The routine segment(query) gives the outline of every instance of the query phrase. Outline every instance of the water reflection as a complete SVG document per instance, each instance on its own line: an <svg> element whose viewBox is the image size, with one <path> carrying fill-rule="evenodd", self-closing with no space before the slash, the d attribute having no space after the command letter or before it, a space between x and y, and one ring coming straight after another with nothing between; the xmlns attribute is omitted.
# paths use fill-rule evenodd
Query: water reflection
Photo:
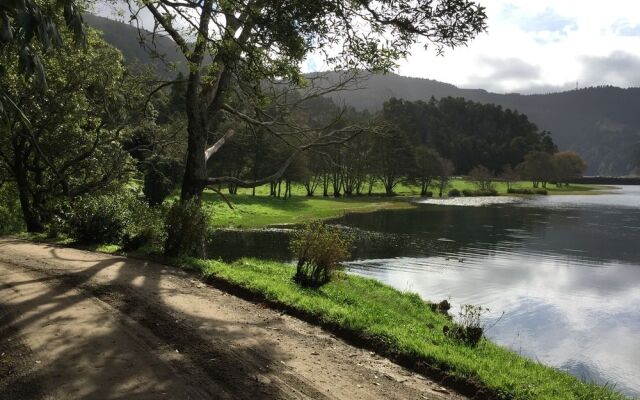
<svg viewBox="0 0 640 400"><path fill-rule="evenodd" d="M440 300L449 297L454 305L475 304L491 308L485 322L492 328L487 333L495 341L527 356L568 371L581 378L615 384L617 389L631 395L640 396L640 258L640 187L621 189L618 194L595 196L557 196L541 197L519 204L482 207L459 207L426 205L410 210L384 211L368 214L351 214L332 222L358 232L358 241L349 268L352 272L372 277L404 290L415 291L427 299ZM281 229L268 232L222 234L212 242L211 253L227 259L249 254L285 261L291 259L287 247L289 234Z"/></svg>
<svg viewBox="0 0 640 400"><path fill-rule="evenodd" d="M558 367L584 379L613 383L617 389L631 395L640 395L640 252L640 208L631 206L640 198L636 190L625 190L618 200L596 201L590 195L581 206L579 197L545 198L516 206L497 206L484 208L434 207L402 212L397 218L391 212L372 215L349 215L340 223L378 232L409 232L415 238L406 241L394 257L365 258L366 250L360 249L360 259L350 263L351 271L379 279L400 289L413 291L431 299L450 298L454 304L472 303L489 307L492 311L487 317L488 335L496 341L534 359ZM422 241L433 245L424 247L418 245Z"/></svg>

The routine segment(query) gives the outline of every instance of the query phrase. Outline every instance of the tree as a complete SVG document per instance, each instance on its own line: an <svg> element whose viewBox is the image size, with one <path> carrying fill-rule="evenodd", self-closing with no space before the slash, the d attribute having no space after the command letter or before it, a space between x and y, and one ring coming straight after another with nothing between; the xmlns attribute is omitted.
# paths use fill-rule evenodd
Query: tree
<svg viewBox="0 0 640 400"><path fill-rule="evenodd" d="M489 169L481 165L480 165L473 168L469 173L469 177L474 183L478 190L483 191L489 191L494 189L493 180L494 176Z"/></svg>
<svg viewBox="0 0 640 400"><path fill-rule="evenodd" d="M455 167L451 160L445 158L441 156L438 156L438 169L436 179L439 197L442 197L444 192L450 184L451 177L455 170Z"/></svg>
<svg viewBox="0 0 640 400"><path fill-rule="evenodd" d="M569 180L581 177L587 169L587 165L581 157L577 153L569 151L565 152L559 152L554 154L552 160L556 177L556 182L558 186L564 184L568 186Z"/></svg>
<svg viewBox="0 0 640 400"><path fill-rule="evenodd" d="M18 46L3 53L0 62L7 70L0 80L0 84L21 108L8 110L6 124L0 125L0 162L17 188L27 230L33 232L41 231L50 213L49 204L59 197L70 199L105 187L125 177L131 164L129 155L119 143L124 134L123 126L133 105L127 103L127 93L140 90L128 88L121 54L105 43L96 32L90 30L87 34L87 50L78 49L67 41L64 47L46 57L39 54L48 73L48 87L44 91L35 81L23 79L17 59ZM29 125L24 124L22 114L30 121Z"/></svg>
<svg viewBox="0 0 640 400"><path fill-rule="evenodd" d="M390 127L385 131L381 132L373 137L372 154L374 170L372 171L383 184L387 196L394 196L394 189L399 182L413 171L415 167L415 160L413 154L413 150L404 132L394 127Z"/></svg>
<svg viewBox="0 0 640 400"><path fill-rule="evenodd" d="M525 156L525 160L517 167L518 172L526 179L531 180L533 188L538 188L541 184L544 189L547 183L555 177L553 158L551 154L541 151L532 151Z"/></svg>
<svg viewBox="0 0 640 400"><path fill-rule="evenodd" d="M254 107L262 100L263 82L279 81L286 85L297 85L303 81L299 67L309 53L324 54L327 62L339 69L366 68L372 70L389 71L396 60L407 55L411 46L421 39L433 44L440 53L444 47L461 46L485 30L486 15L483 8L470 0L408 1L350 1L336 0L311 2L304 0L278 1L272 0L223 2L212 0L178 2L171 0L142 0L141 4L154 16L157 34L168 34L189 62L189 75L187 79L186 107L188 123L188 144L185 174L182 186L182 199L199 198L206 185L233 182L242 186L258 185L280 177L296 153L314 146L325 146L338 133L349 133L344 131L324 131L293 144L291 157L272 175L250 182L231 177L208 178L206 163L236 132L229 128L213 145L208 142L210 133L217 132L223 118L234 118L265 127L271 127L279 123ZM233 107L228 101L232 91L249 101L244 109ZM131 0L130 5L135 8L135 2Z"/></svg>
<svg viewBox="0 0 640 400"><path fill-rule="evenodd" d="M80 1L74 0L48 1L22 0L20 1L3 1L0 5L0 55L4 58L10 53L18 63L18 72L27 76L35 75L36 81L42 88L46 87L45 69L41 60L41 55L52 48L62 47L62 37L58 28L61 21L57 17L59 9L63 9L64 24L74 35L76 42L84 42L85 34L82 17L83 9L79 6ZM5 113L6 108L15 114L21 115L23 125L29 126L29 121L21 111L15 100L2 88L0 92L0 118L9 118ZM0 79L6 72L5 67L0 65ZM40 47L44 52L37 49L32 43L38 42Z"/></svg>
<svg viewBox="0 0 640 400"><path fill-rule="evenodd" d="M518 181L520 178L520 174L509 165L505 165L502 169L502 173L500 174L499 178L506 183L507 188L507 192L508 191L512 189L513 182Z"/></svg>
<svg viewBox="0 0 640 400"><path fill-rule="evenodd" d="M416 167L413 174L413 179L419 183L421 190L421 196L425 196L434 179L438 176L440 169L440 157L436 151L424 145L416 148L415 151Z"/></svg>

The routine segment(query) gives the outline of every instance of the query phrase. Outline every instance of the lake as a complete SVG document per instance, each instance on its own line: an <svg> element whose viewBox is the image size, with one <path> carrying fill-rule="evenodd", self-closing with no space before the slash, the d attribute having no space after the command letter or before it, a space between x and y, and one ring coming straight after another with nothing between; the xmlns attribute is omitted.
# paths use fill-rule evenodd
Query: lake
<svg viewBox="0 0 640 400"><path fill-rule="evenodd" d="M331 222L354 230L360 238L348 267L350 272L374 278L400 289L419 293L423 298L436 301L449 298L454 315L462 304L479 305L491 309L484 317L486 335L496 342L533 359L566 371L584 379L613 384L621 392L635 396L640 396L640 187L628 186L617 189L611 194L576 196L542 196L511 204L470 207L423 204L414 209L386 211L364 214L350 214ZM241 234L226 236L235 243L221 241L219 250L233 248L244 255L262 247L262 254L277 259L286 259L286 231L275 230L268 233ZM227 258L233 258L231 254L221 254Z"/></svg>

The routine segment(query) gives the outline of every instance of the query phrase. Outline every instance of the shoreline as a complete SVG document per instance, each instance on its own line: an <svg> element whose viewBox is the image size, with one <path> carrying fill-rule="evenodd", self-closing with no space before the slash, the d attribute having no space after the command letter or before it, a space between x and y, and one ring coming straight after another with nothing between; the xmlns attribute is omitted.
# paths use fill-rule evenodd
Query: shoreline
<svg viewBox="0 0 640 400"><path fill-rule="evenodd" d="M485 338L477 347L470 347L443 337L443 326L450 323L447 317L432 310L429 303L424 301L416 294L400 291L372 279L346 274L317 290L300 289L292 280L294 266L255 259L243 259L233 263L189 258L172 260L156 255L138 252L125 259L164 263L177 271L184 270L191 276L230 294L287 314L322 328L354 345L374 352L464 395L480 399L493 399L499 397L518 399L626 399L623 395L595 384L582 382L569 374L521 356L510 350L497 345ZM65 250L68 246L52 245L56 249Z"/></svg>

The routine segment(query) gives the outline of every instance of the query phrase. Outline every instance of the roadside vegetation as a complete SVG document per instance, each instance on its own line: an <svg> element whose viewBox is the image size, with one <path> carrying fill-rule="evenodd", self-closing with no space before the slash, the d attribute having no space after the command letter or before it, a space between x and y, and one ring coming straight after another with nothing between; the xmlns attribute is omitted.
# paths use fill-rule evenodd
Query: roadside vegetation
<svg viewBox="0 0 640 400"><path fill-rule="evenodd" d="M404 293L370 279L340 273L330 282L317 289L307 288L294 283L295 266L252 259L244 259L231 264L210 260L188 259L181 262L182 267L199 272L205 280L222 281L247 291L277 306L282 307L354 339L358 339L370 347L430 374L436 373L432 368L451 375L465 382L472 382L493 392L493 398L534 399L603 399L623 399L624 397L607 388L585 383L570 375L532 361L483 339L473 346L442 333L445 326L452 327L452 321L446 315L436 312L416 294Z"/></svg>

